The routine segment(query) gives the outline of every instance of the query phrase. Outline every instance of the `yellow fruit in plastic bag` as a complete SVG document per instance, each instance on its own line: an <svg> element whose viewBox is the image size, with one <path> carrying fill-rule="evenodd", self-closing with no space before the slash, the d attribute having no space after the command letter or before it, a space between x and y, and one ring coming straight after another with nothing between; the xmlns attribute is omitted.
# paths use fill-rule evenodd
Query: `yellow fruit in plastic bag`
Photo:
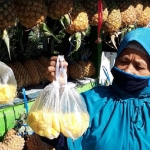
<svg viewBox="0 0 150 150"><path fill-rule="evenodd" d="M0 84L0 104L6 104L10 102L15 98L17 89L16 86L12 85L6 85L8 84L4 85L6 84Z"/></svg>
<svg viewBox="0 0 150 150"><path fill-rule="evenodd" d="M89 117L88 113L69 113L67 114L63 114L61 121L61 132L62 132L64 136L69 137L75 139L81 136L83 136L81 135L85 132L89 125Z"/></svg>
<svg viewBox="0 0 150 150"><path fill-rule="evenodd" d="M30 112L28 115L27 121L28 125L32 128L34 132L42 136L44 136L51 139L56 138L57 138L60 132L60 128L59 117L58 119L59 115L57 114L46 111L36 111L34 112Z"/></svg>

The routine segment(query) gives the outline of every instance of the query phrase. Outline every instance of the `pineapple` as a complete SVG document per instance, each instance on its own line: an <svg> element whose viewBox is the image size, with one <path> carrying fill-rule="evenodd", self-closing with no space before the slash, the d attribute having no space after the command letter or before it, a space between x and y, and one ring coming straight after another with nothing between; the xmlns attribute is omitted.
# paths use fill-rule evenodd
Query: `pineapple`
<svg viewBox="0 0 150 150"><path fill-rule="evenodd" d="M50 1L50 3L48 5L48 16L54 19L59 19L66 14L68 14L72 12L73 2L72 0L64 0L66 1L62 0L52 0L54 1Z"/></svg>
<svg viewBox="0 0 150 150"><path fill-rule="evenodd" d="M138 26L143 27L147 26L150 21L150 14L149 16L150 12L150 2L146 0L144 0L143 3L143 10L139 17L138 22Z"/></svg>
<svg viewBox="0 0 150 150"><path fill-rule="evenodd" d="M16 15L15 6L13 1L11 0L0 0L0 29L4 30L5 29L10 26L11 26L15 25Z"/></svg>
<svg viewBox="0 0 150 150"><path fill-rule="evenodd" d="M83 5L85 10L87 13L89 18L89 22L91 26L97 26L98 22L98 5L97 0L91 0L93 1L89 0L86 0L88 1L83 1ZM103 22L105 22L107 18L108 14L108 11L106 7L105 1L103 0Z"/></svg>
<svg viewBox="0 0 150 150"><path fill-rule="evenodd" d="M5 143L0 142L0 150L11 150L9 147L4 144Z"/></svg>
<svg viewBox="0 0 150 150"><path fill-rule="evenodd" d="M10 64L6 64L13 70L17 83L17 89L20 90L22 86L23 87L25 84L26 86L26 82L25 79L23 75L18 72L20 71L16 69L13 65L14 64L8 63Z"/></svg>
<svg viewBox="0 0 150 150"><path fill-rule="evenodd" d="M75 34L76 32L80 32L85 31L88 27L89 25L88 16L83 7L81 3L79 2L74 1L73 4L73 9L70 15L71 16L67 15L69 16L71 21L70 22L70 26L69 24L66 28L66 32L68 32L70 34Z"/></svg>
<svg viewBox="0 0 150 150"><path fill-rule="evenodd" d="M120 10L121 14L122 22L122 27L128 27L130 25L134 25L136 22L136 11L131 1L129 0L118 0Z"/></svg>
<svg viewBox="0 0 150 150"><path fill-rule="evenodd" d="M73 79L83 79L84 77L84 71L83 67L79 64L78 63L74 63L68 66L69 76Z"/></svg>
<svg viewBox="0 0 150 150"><path fill-rule="evenodd" d="M25 142L23 137L22 139L22 137L17 135L15 130L13 129L12 129L8 131L4 137L3 144L7 146L10 150L21 150L24 148L24 144Z"/></svg>
<svg viewBox="0 0 150 150"><path fill-rule="evenodd" d="M41 24L39 23L44 22L47 16L47 9L44 2L42 1L44 0L17 0L16 4L17 14L19 20L21 24L27 28L32 28L38 24Z"/></svg>
<svg viewBox="0 0 150 150"><path fill-rule="evenodd" d="M6 64L13 70L17 83L17 89L19 90L24 86L29 86L31 83L31 78L27 71L24 67L20 62L16 61L17 62L11 63Z"/></svg>
<svg viewBox="0 0 150 150"><path fill-rule="evenodd" d="M35 65L34 60L30 59L32 60L27 60L24 62L23 63L24 68L25 67L27 71L30 75L32 81L31 85L35 85L39 84L40 80L40 78L38 70L36 64Z"/></svg>
<svg viewBox="0 0 150 150"><path fill-rule="evenodd" d="M37 67L38 73L40 77L40 82L44 81L45 79L46 81L46 77L45 73L46 75L46 70L42 64L37 60L33 60L35 64Z"/></svg>
<svg viewBox="0 0 150 150"><path fill-rule="evenodd" d="M115 39L117 37L118 39L118 35L121 33L119 33L121 25L121 15L120 10L117 3L115 2L117 1L111 0L107 1L105 1L106 3L106 7L108 10L108 16L106 20L107 21L103 21L102 28L102 29L104 32L105 37L107 35L111 36L110 37L111 41L106 41L104 38L105 43L109 45L111 47L115 49L117 49L117 47Z"/></svg>
<svg viewBox="0 0 150 150"><path fill-rule="evenodd" d="M106 1L106 7L108 10L108 16L106 20L106 21L103 22L102 29L103 29L105 33L109 33L109 34L113 35L113 34L118 32L121 26L121 15L120 10L117 4L114 0L109 0L111 1Z"/></svg>
<svg viewBox="0 0 150 150"><path fill-rule="evenodd" d="M38 61L38 62L42 64L43 67L47 69L47 68L49 64L49 62L47 58L43 56L39 58Z"/></svg>
<svg viewBox="0 0 150 150"><path fill-rule="evenodd" d="M85 64L85 77L90 77L94 76L96 71L94 65L92 61L88 60L87 60Z"/></svg>
<svg viewBox="0 0 150 150"><path fill-rule="evenodd" d="M137 21L138 21L141 14L143 10L143 4L142 0L133 0L132 2L135 8Z"/></svg>
<svg viewBox="0 0 150 150"><path fill-rule="evenodd" d="M34 133L34 134L27 137L26 144L26 149L29 150L55 150L55 148L50 145L49 145L45 143L41 140L40 136Z"/></svg>

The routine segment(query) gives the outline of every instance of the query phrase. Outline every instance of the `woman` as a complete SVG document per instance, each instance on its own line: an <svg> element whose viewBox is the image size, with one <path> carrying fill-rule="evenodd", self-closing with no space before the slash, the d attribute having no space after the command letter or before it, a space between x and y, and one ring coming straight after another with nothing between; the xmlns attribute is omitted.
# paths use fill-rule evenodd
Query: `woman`
<svg viewBox="0 0 150 150"><path fill-rule="evenodd" d="M82 137L74 141L70 139L67 139L68 149L71 150L150 150L150 28L137 28L126 35L122 41L118 50L115 64L111 71L114 78L113 82L111 86L99 86L92 89L83 93L82 94L84 100L85 100L90 117L90 124L87 130ZM52 57L50 63L47 74L50 81L53 81L55 72L55 67L56 57ZM60 80L61 84L63 81L63 76ZM66 62L64 62L64 66L68 66Z"/></svg>

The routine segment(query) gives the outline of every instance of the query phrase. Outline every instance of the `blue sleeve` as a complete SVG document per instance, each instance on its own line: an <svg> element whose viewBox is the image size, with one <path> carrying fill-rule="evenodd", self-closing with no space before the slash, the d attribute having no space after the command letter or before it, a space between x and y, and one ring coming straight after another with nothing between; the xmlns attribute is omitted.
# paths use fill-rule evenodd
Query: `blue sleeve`
<svg viewBox="0 0 150 150"><path fill-rule="evenodd" d="M70 139L72 138L67 138L68 150L82 150L82 143L81 145L82 141L82 137L81 137L76 140Z"/></svg>
<svg viewBox="0 0 150 150"><path fill-rule="evenodd" d="M107 97L105 97L109 94L107 93L110 93L110 89L107 87L103 86L99 86L97 87L96 87L91 90L89 90L85 92L81 93L82 96L86 104L88 112L90 116L90 121L92 120L97 112L101 110L100 109L104 106L107 99Z"/></svg>

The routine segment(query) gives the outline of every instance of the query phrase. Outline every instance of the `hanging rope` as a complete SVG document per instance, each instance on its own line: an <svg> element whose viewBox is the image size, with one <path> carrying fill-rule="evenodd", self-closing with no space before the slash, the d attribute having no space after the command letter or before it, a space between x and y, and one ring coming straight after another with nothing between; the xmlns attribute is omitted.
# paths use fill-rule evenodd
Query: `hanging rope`
<svg viewBox="0 0 150 150"><path fill-rule="evenodd" d="M103 13L102 15L103 11L102 0L98 0L98 37L96 41L96 43L101 43L100 30L101 32L102 23L103 17Z"/></svg>

